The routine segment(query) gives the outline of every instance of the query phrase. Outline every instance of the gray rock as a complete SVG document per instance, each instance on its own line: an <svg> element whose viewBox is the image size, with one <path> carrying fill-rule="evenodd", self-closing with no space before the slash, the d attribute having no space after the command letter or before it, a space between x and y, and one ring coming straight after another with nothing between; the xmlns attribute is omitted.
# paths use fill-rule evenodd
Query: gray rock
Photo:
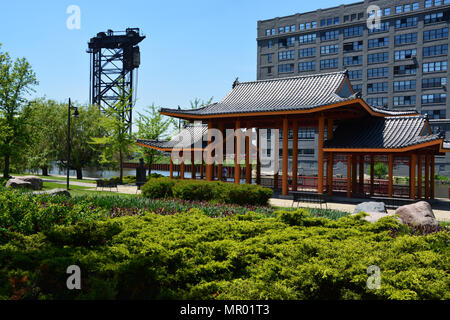
<svg viewBox="0 0 450 320"><path fill-rule="evenodd" d="M53 196L64 196L71 197L71 196L70 192L64 189L59 188L53 189L45 191L36 191L32 193L36 195L41 194L45 194Z"/></svg>
<svg viewBox="0 0 450 320"><path fill-rule="evenodd" d="M25 188L33 190L32 189L32 184L29 182L13 178L14 179L9 179L6 184L6 188Z"/></svg>
<svg viewBox="0 0 450 320"><path fill-rule="evenodd" d="M385 205L383 202L365 202L358 204L355 208L353 214L356 214L360 212L373 213L385 213L386 215L387 211Z"/></svg>
<svg viewBox="0 0 450 320"><path fill-rule="evenodd" d="M32 188L32 190L42 190L43 185L43 181L40 177L34 176L19 176L14 178L17 179L28 182L31 184Z"/></svg>
<svg viewBox="0 0 450 320"><path fill-rule="evenodd" d="M416 203L399 207L395 212L403 222L403 223L415 226L429 226L434 227L438 226L438 222L434 215L434 214L429 203L424 201L421 201Z"/></svg>

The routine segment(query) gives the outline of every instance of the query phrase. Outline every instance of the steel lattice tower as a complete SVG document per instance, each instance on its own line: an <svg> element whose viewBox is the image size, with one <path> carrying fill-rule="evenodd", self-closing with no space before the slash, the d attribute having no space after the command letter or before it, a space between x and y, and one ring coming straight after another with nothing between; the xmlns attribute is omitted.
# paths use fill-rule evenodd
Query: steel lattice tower
<svg viewBox="0 0 450 320"><path fill-rule="evenodd" d="M114 108L115 103L119 100L121 93L129 97L129 111L122 115L124 121L131 133L133 98L136 94L135 90L137 74L137 69L140 64L140 53L139 46L136 45L146 38L140 35L139 28L128 28L124 31L119 32L110 30L98 33L97 36L90 39L87 52L91 54L90 79L90 102L97 105L104 111L110 108Z"/></svg>

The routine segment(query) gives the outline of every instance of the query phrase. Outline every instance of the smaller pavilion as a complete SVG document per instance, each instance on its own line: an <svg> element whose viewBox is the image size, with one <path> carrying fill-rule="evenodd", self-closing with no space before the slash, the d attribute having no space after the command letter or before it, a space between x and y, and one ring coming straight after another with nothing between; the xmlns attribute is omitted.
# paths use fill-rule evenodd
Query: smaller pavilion
<svg viewBox="0 0 450 320"><path fill-rule="evenodd" d="M348 197L372 196L376 193L391 197L406 197L412 199L434 199L434 157L450 151L450 141L444 141L444 136L432 132L427 117L420 115L414 110L401 111L383 109L370 106L352 88L346 71L336 72L240 83L235 81L231 90L221 102L211 104L201 108L185 110L173 109L160 109L161 114L194 122L202 122L201 126L188 126L185 130L191 130L194 137L193 143L182 147L185 151L190 150L192 158L195 151L201 152L213 143L207 129L218 129L222 134L228 129L241 130L282 129L282 154L281 187L282 195L288 195L289 190L298 190L298 171L299 127L315 127L318 131L318 164L316 189L318 193L345 192ZM260 152L260 137L257 133L256 147L248 137L233 136L236 150L240 150L241 143L245 143L245 183L252 183L252 164L249 160L250 151L253 147L257 151L256 172L256 184L261 183ZM407 193L398 193L394 187L394 165L400 163L409 165L409 186ZM138 145L162 151L171 152L179 148L180 138L178 134L170 141L155 141L137 140ZM384 190L376 190L374 175L374 163L381 160L388 164L388 183ZM343 184L333 177L333 165L337 162L344 162L347 166L347 177ZM217 174L214 176L214 164L206 164L206 180L222 179L222 164L218 164ZM239 152L235 152L234 175L234 183L241 183L241 176ZM291 129L293 134L292 147L292 171L288 171L288 134ZM370 181L367 186L363 180L366 167L370 167ZM278 182L278 172L274 172L275 181ZM171 161L171 177L173 177L173 165Z"/></svg>

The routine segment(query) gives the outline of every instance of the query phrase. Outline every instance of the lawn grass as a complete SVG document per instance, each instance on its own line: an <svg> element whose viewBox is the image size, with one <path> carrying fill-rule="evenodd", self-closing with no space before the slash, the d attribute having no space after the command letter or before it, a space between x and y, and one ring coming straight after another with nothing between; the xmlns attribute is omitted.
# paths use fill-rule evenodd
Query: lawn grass
<svg viewBox="0 0 450 320"><path fill-rule="evenodd" d="M39 177L43 179L49 179L54 180L67 181L67 179L66 177L54 176L53 175L45 176L37 174L17 174L15 173L10 175L15 176L35 176ZM82 182L91 183L95 183L95 180L87 179L83 179L69 178L69 181L76 182Z"/></svg>

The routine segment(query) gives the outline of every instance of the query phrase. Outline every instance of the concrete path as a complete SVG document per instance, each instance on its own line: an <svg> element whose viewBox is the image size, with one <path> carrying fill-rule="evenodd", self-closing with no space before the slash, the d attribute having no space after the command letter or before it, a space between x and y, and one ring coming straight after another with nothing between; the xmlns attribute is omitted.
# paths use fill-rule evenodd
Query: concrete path
<svg viewBox="0 0 450 320"><path fill-rule="evenodd" d="M438 221L446 222L450 222L450 203L444 199L439 199L444 203L440 205L438 209L433 208L433 212L435 216ZM331 203L327 203L327 208L330 209L351 213L355 210L356 204L329 202ZM293 200L272 198L268 201L270 205L278 207L291 207L293 204ZM300 203L295 203L294 207L298 207L297 206L305 208L321 208L320 204L307 203L299 202ZM388 209L388 213L394 213L395 210ZM449 209L445 208L447 203ZM325 205L322 205L322 208L325 209Z"/></svg>

